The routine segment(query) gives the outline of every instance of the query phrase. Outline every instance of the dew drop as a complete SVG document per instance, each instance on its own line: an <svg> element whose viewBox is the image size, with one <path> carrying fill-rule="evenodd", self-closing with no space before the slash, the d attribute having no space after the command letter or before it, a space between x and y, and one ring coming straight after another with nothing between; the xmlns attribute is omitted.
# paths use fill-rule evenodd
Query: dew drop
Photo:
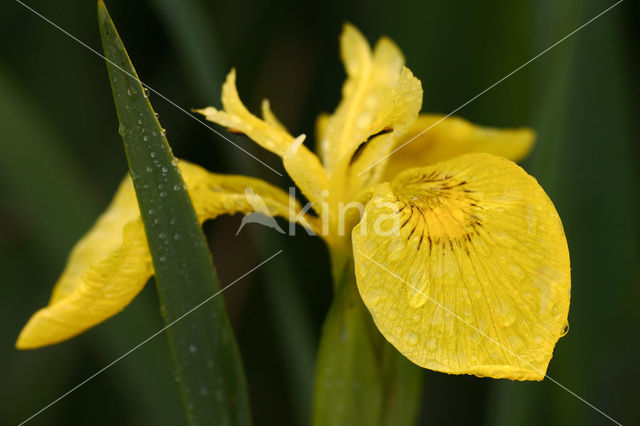
<svg viewBox="0 0 640 426"><path fill-rule="evenodd" d="M149 138L147 138L149 137L145 135L144 137L143 135L143 141L147 142Z"/></svg>
<svg viewBox="0 0 640 426"><path fill-rule="evenodd" d="M408 289L408 297L409 305L414 308L418 308L422 306L426 303L428 299L426 295L417 289L410 287Z"/></svg>
<svg viewBox="0 0 640 426"><path fill-rule="evenodd" d="M144 87L143 90L143 95L146 99L149 95L149 89L146 87Z"/></svg>
<svg viewBox="0 0 640 426"><path fill-rule="evenodd" d="M151 152L150 155L151 158L155 158L157 154L155 152Z"/></svg>
<svg viewBox="0 0 640 426"><path fill-rule="evenodd" d="M437 347L437 343L436 339L432 338L428 340L426 346L427 351L431 352L435 351Z"/></svg>
<svg viewBox="0 0 640 426"><path fill-rule="evenodd" d="M568 333L569 329L569 324L567 323L566 322L562 329L560 338L561 337L564 336Z"/></svg>
<svg viewBox="0 0 640 426"><path fill-rule="evenodd" d="M418 342L419 337L415 332L411 331L407 331L405 334L404 339L407 344L413 346L417 344Z"/></svg>
<svg viewBox="0 0 640 426"><path fill-rule="evenodd" d="M131 88L129 88L128 87L127 92L130 97L134 95L135 95L136 91Z"/></svg>
<svg viewBox="0 0 640 426"><path fill-rule="evenodd" d="M155 210L152 208L148 210L148 214L150 215L154 215L155 214Z"/></svg>
<svg viewBox="0 0 640 426"><path fill-rule="evenodd" d="M153 171L153 167L151 166L147 166L146 169L147 172L151 172Z"/></svg>

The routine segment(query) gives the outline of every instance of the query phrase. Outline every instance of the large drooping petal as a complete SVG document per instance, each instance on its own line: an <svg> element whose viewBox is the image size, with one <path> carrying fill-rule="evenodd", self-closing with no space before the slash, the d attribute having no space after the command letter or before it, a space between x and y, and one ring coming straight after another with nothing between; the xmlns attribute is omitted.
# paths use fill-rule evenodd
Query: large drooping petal
<svg viewBox="0 0 640 426"><path fill-rule="evenodd" d="M394 149L400 148L390 156L386 167L384 180L390 180L400 172L410 167L417 167L434 164L460 155L472 153L488 153L496 155L515 161L521 161L532 149L536 134L529 128L494 128L475 125L466 120L456 117L446 117L442 115L421 114L404 135L399 138Z"/></svg>
<svg viewBox="0 0 640 426"><path fill-rule="evenodd" d="M404 58L398 47L391 41L384 37L379 40L372 52L366 40L358 30L347 23L341 36L341 53L347 75L343 88L343 98L333 115L328 120L323 119L319 128L321 134L320 149L323 161L330 175L341 175L354 160L353 155L374 135L378 135L376 143L381 144L383 140L391 141L403 134L416 118L421 106L422 98L421 84L404 65Z"/></svg>
<svg viewBox="0 0 640 426"><path fill-rule="evenodd" d="M76 245L61 276L54 289L49 305L34 314L20 333L16 346L22 349L35 348L59 342L74 336L114 315L123 309L139 292L153 274L153 267L131 179L127 177L120 186L111 204L90 230ZM241 176L226 176L213 174L193 164L181 162L180 167L200 222L223 214L244 213L257 211L275 216L289 217L290 201L288 194L260 180ZM303 225L317 230L316 218L302 216ZM253 200L256 195L260 196L262 208L256 209ZM292 205L294 212L298 212L301 207L297 203ZM249 187L252 197L245 194Z"/></svg>
<svg viewBox="0 0 640 426"><path fill-rule="evenodd" d="M556 342L566 332L570 295L570 270L568 249L562 225L554 206L536 180L510 161L490 154L469 154L427 167L408 169L389 183L381 184L366 206L364 217L352 233L357 282L362 297L381 333L405 356L418 365L442 372L524 380L541 380L544 376Z"/></svg>
<svg viewBox="0 0 640 426"><path fill-rule="evenodd" d="M264 120L252 115L241 101L236 86L236 73L233 69L228 75L222 89L222 102L224 110L220 110L210 107L195 111L205 116L207 120L245 134L259 145L283 158L283 163L289 175L307 198L314 203L314 207L318 208L324 199L322 191L329 188L328 178L325 171L316 155L303 145L296 143L296 138L289 134L276 118L267 102L262 105Z"/></svg>

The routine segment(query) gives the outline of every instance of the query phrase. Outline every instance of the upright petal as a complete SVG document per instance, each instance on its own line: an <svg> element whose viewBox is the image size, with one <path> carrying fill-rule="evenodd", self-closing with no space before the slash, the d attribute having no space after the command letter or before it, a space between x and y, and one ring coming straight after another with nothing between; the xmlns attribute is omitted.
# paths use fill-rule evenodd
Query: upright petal
<svg viewBox="0 0 640 426"><path fill-rule="evenodd" d="M442 372L524 380L541 380L544 376L556 342L566 331L570 296L570 276L569 255L563 227L552 203L533 177L508 160L488 154L470 154L428 167L409 169L388 184L381 185L366 206L364 217L352 233L357 282L362 297L380 331L402 353L417 365Z"/></svg>
<svg viewBox="0 0 640 426"><path fill-rule="evenodd" d="M441 115L421 114L404 135L399 138L394 149L400 148L390 156L385 173L385 180L389 180L406 168L430 165L460 155L472 153L487 153L497 155L515 161L521 161L532 149L536 134L531 129L523 128L504 129L478 126L458 117L448 117Z"/></svg>
<svg viewBox="0 0 640 426"><path fill-rule="evenodd" d="M358 147L358 151L351 157L347 180L352 194L367 186L374 185L381 181L388 159L387 155L396 144L398 139L415 120L421 107L422 99L422 89L420 81L414 77L409 69L405 67L392 92L392 101L387 107L386 111L380 115L379 121L373 128L378 132L371 136Z"/></svg>
<svg viewBox="0 0 640 426"><path fill-rule="evenodd" d="M343 88L343 98L335 112L323 126L322 137L320 144L323 162L331 175L344 173L357 149L372 136L388 128L398 136L402 134L416 117L421 105L422 93L419 81L403 66L404 58L398 47L387 38L380 38L373 52L360 32L352 25L346 24L341 37L341 52L347 75ZM407 80L413 83L412 97L398 96L399 92L403 92Z"/></svg>
<svg viewBox="0 0 640 426"><path fill-rule="evenodd" d="M138 294L153 273L153 267L131 179L127 177L120 186L111 204L86 235L77 243L59 280L54 289L49 305L34 314L20 333L16 346L21 349L35 348L59 342L72 337L118 313ZM260 180L241 176L226 176L213 174L193 164L181 162L180 167L200 222L225 214L255 211L251 197L246 197L245 190L248 186L264 202L260 212L289 217L289 196L281 190ZM317 231L316 218L302 215L301 224ZM296 212L301 209L297 202L294 206Z"/></svg>

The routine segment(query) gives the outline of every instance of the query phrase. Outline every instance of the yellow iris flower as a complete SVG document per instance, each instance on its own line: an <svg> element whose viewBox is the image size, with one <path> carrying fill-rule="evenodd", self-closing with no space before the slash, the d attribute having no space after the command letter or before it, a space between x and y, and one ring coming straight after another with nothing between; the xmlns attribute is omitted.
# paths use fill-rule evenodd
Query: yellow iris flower
<svg viewBox="0 0 640 426"><path fill-rule="evenodd" d="M536 180L513 162L525 157L533 143L534 133L527 129L502 130L475 126L461 119L419 114L422 102L421 82L404 65L403 54L393 42L383 37L372 50L363 36L351 25L346 25L341 38L341 52L347 75L340 104L332 115L320 115L317 124L318 156L303 146L304 135L293 137L263 102L262 120L249 112L238 97L235 71L230 72L222 89L223 111L209 107L198 111L211 121L243 133L263 147L282 158L285 169L315 209L315 216L295 203L293 219L323 237L332 251L355 263L357 285L364 302L381 334L414 364L442 372L524 380L543 379L556 342L566 331L570 294L569 254L563 228L554 206ZM134 298L154 272L131 179L126 177L106 212L76 245L46 307L33 314L17 340L17 348L34 348L66 340L118 313ZM247 186L263 199L270 215L291 218L289 194L263 181L247 177L217 175L184 161L179 164L200 222L220 215L254 211L244 191ZM362 217L358 213L349 202L365 205ZM387 155L410 140L398 153Z"/></svg>

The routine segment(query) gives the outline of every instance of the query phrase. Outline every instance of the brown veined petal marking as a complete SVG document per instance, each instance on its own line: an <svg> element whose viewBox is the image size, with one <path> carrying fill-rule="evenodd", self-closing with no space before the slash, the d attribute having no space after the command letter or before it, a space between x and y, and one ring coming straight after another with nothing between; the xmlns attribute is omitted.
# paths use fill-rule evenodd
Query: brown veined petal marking
<svg viewBox="0 0 640 426"><path fill-rule="evenodd" d="M363 218L352 234L357 282L360 293L381 333L402 353L417 365L442 372L524 380L541 380L544 376L556 342L566 332L570 295L570 270L568 249L562 225L554 206L536 180L511 161L487 154L468 154L433 166L406 170L389 183L381 185L366 206Z"/></svg>

